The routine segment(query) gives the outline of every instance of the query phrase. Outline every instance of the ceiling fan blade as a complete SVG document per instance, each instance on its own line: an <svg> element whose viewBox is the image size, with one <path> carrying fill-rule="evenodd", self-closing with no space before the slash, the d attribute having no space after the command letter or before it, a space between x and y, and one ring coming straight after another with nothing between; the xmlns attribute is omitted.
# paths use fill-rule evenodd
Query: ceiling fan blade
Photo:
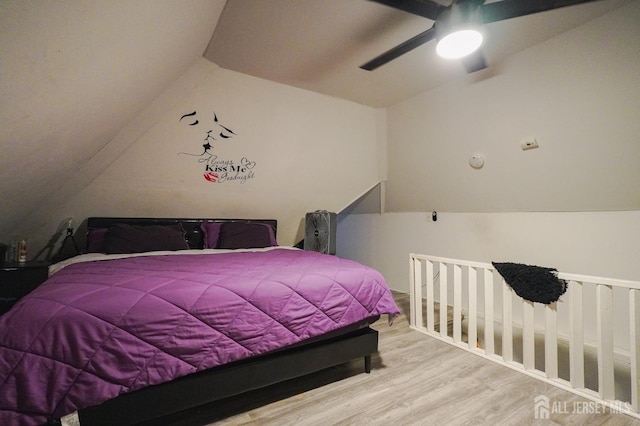
<svg viewBox="0 0 640 426"><path fill-rule="evenodd" d="M483 69L487 67L486 59L485 58L481 47L471 54L467 56L462 58L462 61L468 73L472 73Z"/></svg>
<svg viewBox="0 0 640 426"><path fill-rule="evenodd" d="M438 16L443 10L447 9L447 7L441 4L427 0L372 0L372 1L392 7L403 11L427 18L435 21Z"/></svg>
<svg viewBox="0 0 640 426"><path fill-rule="evenodd" d="M532 14L569 6L596 1L598 0L540 0L536 1L526 0L504 0L499 2L489 3L482 6L482 23L489 23Z"/></svg>
<svg viewBox="0 0 640 426"><path fill-rule="evenodd" d="M399 45L387 51L368 62L360 66L360 68L369 71L371 71L385 64L410 51L435 38L436 33L434 25L431 28L406 41Z"/></svg>

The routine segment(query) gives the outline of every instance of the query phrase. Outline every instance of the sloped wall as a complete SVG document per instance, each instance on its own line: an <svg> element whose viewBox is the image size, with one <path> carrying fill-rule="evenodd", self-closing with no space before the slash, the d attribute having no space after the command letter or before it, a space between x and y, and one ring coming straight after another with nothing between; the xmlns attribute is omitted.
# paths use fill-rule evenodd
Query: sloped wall
<svg viewBox="0 0 640 426"><path fill-rule="evenodd" d="M87 187L79 189L76 198L45 213L51 220L41 234L49 236L54 232L58 220L71 216L80 221L90 216L151 216L276 218L279 222L279 243L292 245L302 238L302 221L306 212L318 209L339 211L380 181L378 159L380 113L375 109L225 70L202 59L114 138L111 145L127 147L121 155ZM93 161L100 162L99 154Z"/></svg>
<svg viewBox="0 0 640 426"><path fill-rule="evenodd" d="M112 159L105 152L116 155L122 148L110 143L119 132L164 90L188 70L205 49L224 6L226 0L190 0L187 8L184 1L90 1L84 2L3 0L0 4L0 51L2 76L0 80L0 129L0 242L7 243L11 234L43 237L39 232L48 220L47 213L94 179ZM94 161L95 156L102 158L100 163Z"/></svg>

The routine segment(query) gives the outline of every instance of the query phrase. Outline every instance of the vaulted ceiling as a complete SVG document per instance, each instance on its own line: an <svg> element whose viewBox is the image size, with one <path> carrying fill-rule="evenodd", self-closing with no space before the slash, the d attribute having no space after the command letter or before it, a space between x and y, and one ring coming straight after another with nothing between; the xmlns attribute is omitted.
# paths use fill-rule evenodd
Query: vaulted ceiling
<svg viewBox="0 0 640 426"><path fill-rule="evenodd" d="M439 58L435 52L435 42L430 42L371 72L360 69L360 65L431 27L434 21L367 0L228 0L206 52L204 56L222 67L247 74L376 107L385 107L455 79L464 78L467 74L461 62ZM490 68L471 76L476 79L499 71L499 62L510 55L544 41L593 19L623 4L626 0L605 0L571 6L485 25L485 54ZM451 1L437 0L447 6Z"/></svg>
<svg viewBox="0 0 640 426"><path fill-rule="evenodd" d="M371 73L357 68L369 59L430 27L432 21L365 0L177 0L69 1L3 0L0 4L0 92L2 96L0 110L0 241L25 223L33 212L60 203L92 181L124 149L113 149L113 142L121 130L203 55L224 68L375 107L388 106L453 79L468 78L460 64L436 59L432 42ZM488 25L486 57L493 66L470 78L481 78L483 73L498 73L500 59L581 24L623 4L626 0L604 0Z"/></svg>

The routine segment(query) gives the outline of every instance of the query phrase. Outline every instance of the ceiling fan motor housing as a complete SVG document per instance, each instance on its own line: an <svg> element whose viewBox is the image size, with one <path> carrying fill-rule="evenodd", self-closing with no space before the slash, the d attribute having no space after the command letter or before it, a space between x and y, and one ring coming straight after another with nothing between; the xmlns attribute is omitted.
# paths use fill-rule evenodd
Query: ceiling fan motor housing
<svg viewBox="0 0 640 426"><path fill-rule="evenodd" d="M451 59L463 57L476 50L482 42L482 12L479 4L472 2L465 2L461 3L455 3L449 8L441 12L435 23L436 37L438 41L437 51L440 56Z"/></svg>

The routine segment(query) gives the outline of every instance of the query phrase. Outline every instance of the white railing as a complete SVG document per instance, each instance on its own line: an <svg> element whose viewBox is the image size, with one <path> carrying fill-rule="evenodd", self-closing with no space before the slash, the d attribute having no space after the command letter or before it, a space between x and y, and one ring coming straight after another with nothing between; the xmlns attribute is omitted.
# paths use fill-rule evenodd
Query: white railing
<svg viewBox="0 0 640 426"><path fill-rule="evenodd" d="M607 406L614 412L621 412L640 419L640 282L558 273L558 277L568 283L568 289L558 302L546 305L525 300L516 295L491 264L414 254L410 254L410 289L411 307L410 324L412 328L460 348ZM438 309L441 305L449 309Z"/></svg>

